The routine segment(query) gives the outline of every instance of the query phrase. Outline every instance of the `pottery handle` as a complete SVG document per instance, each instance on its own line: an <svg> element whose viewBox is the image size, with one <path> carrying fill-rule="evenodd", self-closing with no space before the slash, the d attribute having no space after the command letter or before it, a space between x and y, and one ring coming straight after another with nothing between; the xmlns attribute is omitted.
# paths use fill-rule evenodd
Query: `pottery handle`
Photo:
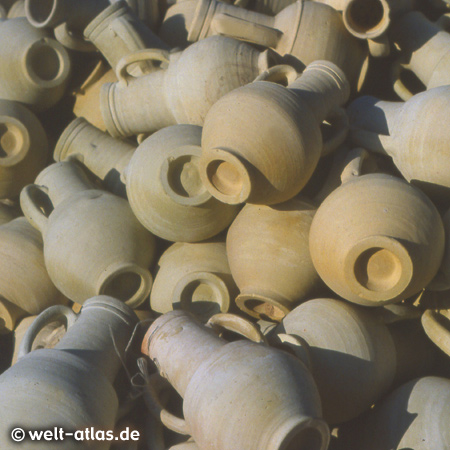
<svg viewBox="0 0 450 450"><path fill-rule="evenodd" d="M341 183L343 184L361 175L362 171L362 167L365 160L369 155L368 151L361 148L357 148L352 150L348 153L344 162L344 166L341 173Z"/></svg>
<svg viewBox="0 0 450 450"><path fill-rule="evenodd" d="M223 329L237 333L257 343L266 343L266 340L257 326L251 322L239 316L228 313L219 313L211 317L205 325L218 331Z"/></svg>
<svg viewBox="0 0 450 450"><path fill-rule="evenodd" d="M277 333L273 338L278 345L284 346L292 350L297 357L304 363L311 372L313 368L312 363L310 352L310 347L306 340L299 336L289 334L281 333Z"/></svg>
<svg viewBox="0 0 450 450"><path fill-rule="evenodd" d="M46 229L48 221L48 216L43 211L44 204L50 205L51 202L45 187L32 184L22 189L20 196L20 205L24 215L33 227L39 230L43 234Z"/></svg>
<svg viewBox="0 0 450 450"><path fill-rule="evenodd" d="M296 80L300 75L292 66L284 64L280 64L272 67L266 70L259 75L254 81L267 81L272 82L286 86L290 84Z"/></svg>
<svg viewBox="0 0 450 450"><path fill-rule="evenodd" d="M343 108L338 107L333 109L327 118L326 121L330 123L332 133L325 139L323 143L323 147L321 156L325 156L335 150L343 144L347 137L349 130L349 120L348 116L346 112Z"/></svg>
<svg viewBox="0 0 450 450"><path fill-rule="evenodd" d="M245 19L235 17L225 13L219 13L214 16L211 24L211 28L215 33L257 44L265 47L274 48L276 47L279 40L283 34L280 30L260 24L250 22Z"/></svg>
<svg viewBox="0 0 450 450"><path fill-rule="evenodd" d="M66 330L76 322L77 316L69 307L62 305L55 305L48 308L38 315L26 332L20 345L18 352L18 359L31 352L33 343L39 332L47 325L53 322L62 322L65 326Z"/></svg>
<svg viewBox="0 0 450 450"><path fill-rule="evenodd" d="M127 86L130 76L127 71L128 67L132 64L140 62L149 61L159 61L169 63L170 55L168 51L160 49L143 49L125 56L118 61L115 71L116 71L116 75L119 81Z"/></svg>
<svg viewBox="0 0 450 450"><path fill-rule="evenodd" d="M408 69L408 65L404 64L397 60L393 64L391 71L391 80L395 93L405 102L411 98L415 95L406 87L401 79L401 75L402 71Z"/></svg>
<svg viewBox="0 0 450 450"><path fill-rule="evenodd" d="M436 311L432 310L428 310L423 313L421 320L422 325L427 335L440 349L450 356L450 310L442 310Z"/></svg>

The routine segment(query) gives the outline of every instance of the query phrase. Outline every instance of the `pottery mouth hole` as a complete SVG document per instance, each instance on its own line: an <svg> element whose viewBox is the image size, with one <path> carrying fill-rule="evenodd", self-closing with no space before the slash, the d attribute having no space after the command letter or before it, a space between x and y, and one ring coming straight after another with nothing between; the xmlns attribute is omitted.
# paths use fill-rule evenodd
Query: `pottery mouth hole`
<svg viewBox="0 0 450 450"><path fill-rule="evenodd" d="M355 0L350 3L346 12L346 16L348 23L352 28L354 30L359 33L365 33L373 31L382 23L385 15L384 8L380 0Z"/></svg>
<svg viewBox="0 0 450 450"><path fill-rule="evenodd" d="M243 188L244 182L238 169L230 162L222 160L212 160L207 167L207 178L216 190L225 195L232 196L237 196Z"/></svg>
<svg viewBox="0 0 450 450"><path fill-rule="evenodd" d="M184 155L169 161L168 180L170 187L177 195L188 198L196 197L205 192L206 190L201 180L198 168L198 163L199 157L192 155Z"/></svg>
<svg viewBox="0 0 450 450"><path fill-rule="evenodd" d="M139 273L131 272L126 272L120 273L112 278L109 282L107 282L101 294L113 297L125 302L133 298L141 289L144 284L143 278Z"/></svg>
<svg viewBox="0 0 450 450"><path fill-rule="evenodd" d="M29 63L30 67L36 76L43 81L51 81L56 79L60 73L61 69L61 61L58 52L53 47L43 44L32 48L29 55Z"/></svg>
<svg viewBox="0 0 450 450"><path fill-rule="evenodd" d="M28 11L32 19L37 23L42 23L46 22L51 15L54 7L54 0L29 0L28 7Z"/></svg>
<svg viewBox="0 0 450 450"><path fill-rule="evenodd" d="M200 279L198 280L194 280L186 284L180 295L180 307L191 312L202 320L206 320L213 315L221 312L219 293L215 287L209 283Z"/></svg>
<svg viewBox="0 0 450 450"><path fill-rule="evenodd" d="M399 258L392 252L384 248L379 248L371 248L363 252L358 258L355 265L354 271L357 281L368 290L379 292L388 291L395 287L401 279L402 271L402 265Z"/></svg>
<svg viewBox="0 0 450 450"><path fill-rule="evenodd" d="M318 450L322 449L323 442L323 438L321 432L315 428L309 427L302 430L293 437L286 446L284 446L279 450Z"/></svg>
<svg viewBox="0 0 450 450"><path fill-rule="evenodd" d="M9 158L18 154L19 154L23 147L24 143L24 139L21 130L16 125L9 123L0 123L0 158Z"/></svg>
<svg viewBox="0 0 450 450"><path fill-rule="evenodd" d="M245 301L245 307L257 314L261 319L266 319L279 322L285 317L286 313L282 309L275 305L261 300L254 299L250 299Z"/></svg>

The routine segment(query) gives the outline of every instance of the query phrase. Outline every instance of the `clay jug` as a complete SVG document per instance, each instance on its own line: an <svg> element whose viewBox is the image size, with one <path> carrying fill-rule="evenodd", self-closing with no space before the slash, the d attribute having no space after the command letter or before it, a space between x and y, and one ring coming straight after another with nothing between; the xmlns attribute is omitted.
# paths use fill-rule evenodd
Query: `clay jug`
<svg viewBox="0 0 450 450"><path fill-rule="evenodd" d="M411 11L396 21L391 33L392 39L401 51L400 56L393 68L393 86L396 93L405 101L411 98L413 94L404 83L401 76L404 71L412 71L427 89L438 87L450 84L450 34L446 31L450 30L450 26L442 26L438 23L434 23L429 20L419 11Z"/></svg>
<svg viewBox="0 0 450 450"><path fill-rule="evenodd" d="M10 221L19 216L19 214L16 208L9 204L5 202L5 203L0 201L0 225L2 225Z"/></svg>
<svg viewBox="0 0 450 450"><path fill-rule="evenodd" d="M164 252L158 263L158 269L150 297L151 309L158 313L165 313L172 310L180 309L191 312L199 319L205 322L213 315L220 312L224 313L228 311L237 293L237 289L230 272L225 245L223 242L203 242L201 243L175 243Z"/></svg>
<svg viewBox="0 0 450 450"><path fill-rule="evenodd" d="M347 135L347 122L338 128L329 142L323 142L320 125L327 117L338 114L347 118L339 106L346 102L349 96L349 85L343 72L335 65L326 61L317 61L308 66L300 77L286 86L266 81L257 81L231 92L216 102L209 111L205 120L202 137L202 157L200 163L200 171L203 182L211 194L224 203L237 204L244 202L269 205L284 202L298 194L313 174L321 154L341 144ZM286 71L286 66L280 66L274 70Z"/></svg>
<svg viewBox="0 0 450 450"><path fill-rule="evenodd" d="M35 184L25 187L21 194L21 207L30 223L43 234L45 263L50 277L60 291L70 299L82 304L90 297L101 294L112 295L135 308L145 300L151 290L152 278L148 269L154 256L155 246L154 237L142 227L134 216L127 201L112 194L96 189L76 163L67 161L53 164L40 173Z"/></svg>
<svg viewBox="0 0 450 450"><path fill-rule="evenodd" d="M353 89L358 90L362 87L367 69L367 51L362 44L345 29L340 13L327 5L309 1L301 0L289 5L274 17L259 13L246 10L214 0L199 0L193 21L189 31L188 40L193 42L215 34L220 34L251 42L263 46L272 48L281 55L289 54L299 59L305 66L317 60L326 60L334 63L344 71Z"/></svg>
<svg viewBox="0 0 450 450"><path fill-rule="evenodd" d="M98 129L83 118L77 118L68 125L61 135L55 147L54 154L54 159L58 162L73 158L80 162L93 174L99 178L106 189L117 195L124 197L126 196L125 184L122 178L123 173L136 148L131 142L115 139L106 133Z"/></svg>
<svg viewBox="0 0 450 450"><path fill-rule="evenodd" d="M326 423L321 419L320 402L314 381L305 365L298 359L286 352L274 349L259 343L242 340L228 343L213 331L195 321L193 317L182 311L172 311L158 318L149 329L142 344L142 351L157 363L160 372L173 386L183 398L183 410L186 427L199 447L214 450L267 450L291 449L326 450L329 440L329 432ZM224 325L261 341L255 327L237 316L219 314L210 318L209 325Z"/></svg>
<svg viewBox="0 0 450 450"><path fill-rule="evenodd" d="M37 29L30 25L24 16L15 19L0 20L0 42L4 43L0 54L2 62L0 69L0 98L21 102L37 111L44 111L57 103L63 96L69 77L71 69L70 60L67 52L61 44L50 38L47 32ZM11 36L16 37L11 42Z"/></svg>
<svg viewBox="0 0 450 450"><path fill-rule="evenodd" d="M128 197L132 210L140 222L151 232L161 238L175 242L198 242L215 236L230 225L238 211L236 206L223 204L210 194L201 181L198 164L201 154L201 127L194 125L176 125L162 129L143 141L132 155L124 173Z"/></svg>
<svg viewBox="0 0 450 450"><path fill-rule="evenodd" d="M367 306L379 306L384 304L397 302L418 292L429 284L438 271L443 256L444 236L442 221L437 210L429 198L418 189L398 178L383 174L371 174L351 178L330 194L319 207L312 222L310 233L310 248L312 260L317 271L325 283L336 293L349 301Z"/></svg>
<svg viewBox="0 0 450 450"><path fill-rule="evenodd" d="M96 66L93 71L80 87L72 94L75 96L75 103L73 109L75 116L83 118L96 127L103 131L106 131L106 126L104 122L100 108L100 91L103 84L116 82L117 78L114 72L105 61L101 60Z"/></svg>
<svg viewBox="0 0 450 450"><path fill-rule="evenodd" d="M139 19L133 12L124 0L112 4L106 8L90 22L84 31L84 36L97 47L113 69L116 70L119 62L122 58L134 53L139 50L150 48L155 48L167 50L168 46L164 43L144 24ZM155 68L153 63L144 61L129 69L132 74L137 76L151 71Z"/></svg>
<svg viewBox="0 0 450 450"><path fill-rule="evenodd" d="M48 155L48 143L45 131L37 117L24 106L19 103L7 100L0 100L0 199L17 197L24 186L32 182L40 171L45 167Z"/></svg>
<svg viewBox="0 0 450 450"><path fill-rule="evenodd" d="M201 125L209 109L217 100L228 92L252 81L263 71L269 67L273 53L259 51L246 44L230 38L215 36L191 46L184 51L171 54L169 67L165 70L161 70L133 79L125 73L127 68L132 63L145 60L157 60L169 62L169 53L155 49L144 50L121 60L116 71L119 83L106 83L101 90L101 109L108 132L115 137L122 137L142 133L150 133L165 127L179 123Z"/></svg>
<svg viewBox="0 0 450 450"><path fill-rule="evenodd" d="M113 383L121 367L120 355L123 355L138 320L131 309L116 299L104 295L87 300L81 312L77 317L69 308L65 310L49 308L36 319L28 330L22 342L22 351L17 363L0 376L0 389L2 401L0 408L0 444L2 449L31 448L27 439L20 445L10 439L11 426L19 424L26 429L51 429L56 424L67 432L92 427L96 430L112 430L117 419L118 399ZM60 319L63 314L68 322L74 322L54 349L40 349L30 353L34 339L38 332L50 322ZM66 450L79 449L81 443L74 439L66 438L63 445ZM90 443L92 449L106 450L110 448L110 442L98 440ZM32 448L40 450L49 449L49 443L43 439L40 443L34 442Z"/></svg>
<svg viewBox="0 0 450 450"><path fill-rule="evenodd" d="M32 227L24 217L20 217L0 226L0 274L0 297L17 306L29 314L37 314L50 306L61 302L64 298L49 278L44 261L43 246L42 238L38 230Z"/></svg>
<svg viewBox="0 0 450 450"><path fill-rule="evenodd" d="M395 390L367 414L343 427L341 440L343 444L342 448L372 450L404 450L408 449L419 450L448 450L450 441L450 433L447 425L450 412L450 380L433 376L429 376L411 381Z"/></svg>
<svg viewBox="0 0 450 450"><path fill-rule="evenodd" d="M294 199L287 202L273 206L260 206L247 204L238 215L229 229L226 242L231 272L240 290L236 303L240 309L254 317L279 321L300 301L310 297L323 285L314 267L309 253L309 231L316 208L306 201Z"/></svg>
<svg viewBox="0 0 450 450"><path fill-rule="evenodd" d="M416 95L405 103L381 101L373 97L366 96L358 98L352 102L347 110L351 124L351 138L354 144L361 146L367 149L389 155L403 176L409 181L418 186L434 199L445 196L448 200L450 193L450 173L445 169L450 163L450 131L448 127L439 125L443 117L448 117L450 113L450 86L443 86Z"/></svg>

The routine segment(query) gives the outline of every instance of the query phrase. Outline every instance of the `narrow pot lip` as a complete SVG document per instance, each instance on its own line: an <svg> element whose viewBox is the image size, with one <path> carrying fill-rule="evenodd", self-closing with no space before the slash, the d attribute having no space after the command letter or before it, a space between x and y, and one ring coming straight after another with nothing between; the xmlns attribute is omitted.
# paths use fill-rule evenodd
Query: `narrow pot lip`
<svg viewBox="0 0 450 450"><path fill-rule="evenodd" d="M250 301L257 301L274 308L277 313L276 315L267 315L267 318L271 321L281 322L286 315L292 310L286 306L291 303L288 299L284 299L278 294L273 294L266 292L262 293L255 289L248 288L244 290L237 296L235 301L237 306L243 311L253 317L259 319L268 320L259 313L248 307L247 303Z"/></svg>
<svg viewBox="0 0 450 450"><path fill-rule="evenodd" d="M8 116L3 113L0 117L0 124L4 124L6 125L10 124L15 127L20 131L23 141L20 149L12 155L8 155L0 158L0 167L11 167L21 162L28 154L30 147L30 135L25 125L19 120L12 116Z"/></svg>
<svg viewBox="0 0 450 450"><path fill-rule="evenodd" d="M373 235L359 240L350 250L345 257L343 265L344 275L347 285L353 293L361 299L361 304L377 306L393 302L401 298L408 287L413 277L413 263L407 249L396 239L392 237L383 235ZM393 254L399 262L401 273L394 285L388 289L382 290L373 290L364 286L359 282L355 273L355 265L358 259L364 252L377 248L386 250Z"/></svg>
<svg viewBox="0 0 450 450"><path fill-rule="evenodd" d="M132 273L138 275L140 278L140 285L136 292L128 299L122 302L134 309L136 308L146 301L150 293L153 282L153 278L149 270L143 268L137 264L133 263L116 263L118 264L113 264L103 271L98 281L96 292L96 296L101 295L113 296L103 293L109 283L117 276L127 273Z"/></svg>
<svg viewBox="0 0 450 450"><path fill-rule="evenodd" d="M85 38L90 41L94 41L99 34L104 30L102 29L110 24L104 22L108 21L115 19L114 18L123 14L128 10L128 6L126 2L121 0L110 4L110 5L101 11L85 28L83 33Z"/></svg>
<svg viewBox="0 0 450 450"><path fill-rule="evenodd" d="M58 12L59 0L53 0L52 4L52 8L45 20L41 21L36 20L31 11L30 3L31 5L32 0L25 0L25 10L26 16L30 24L37 28L53 27L54 24L52 23L57 15Z"/></svg>
<svg viewBox="0 0 450 450"><path fill-rule="evenodd" d="M60 136L55 146L53 157L56 162L64 161L66 159L68 150L77 136L85 127L89 126L89 123L85 119L81 117L77 117L66 127Z"/></svg>
<svg viewBox="0 0 450 450"><path fill-rule="evenodd" d="M64 46L54 39L48 38L43 38L30 44L23 54L23 63L24 73L30 82L41 89L48 89L60 87L67 82L71 71L71 64L69 56ZM53 79L47 80L40 78L36 73L31 63L32 53L43 47L50 47L57 55L59 63L59 71Z"/></svg>
<svg viewBox="0 0 450 450"><path fill-rule="evenodd" d="M240 158L232 153L219 148L213 148L208 150L207 154L203 153L203 154L199 161L199 169L201 179L206 188L215 198L224 203L235 205L247 202L251 194L251 181L249 172ZM227 194L220 191L212 182L208 174L211 165L220 162L226 162L233 166L239 175L241 180L241 188L239 192L235 194Z"/></svg>
<svg viewBox="0 0 450 450"><path fill-rule="evenodd" d="M383 11L383 15L381 19L378 24L374 27L366 31L359 31L357 27L354 23L352 19L350 14L352 5L358 0L349 0L346 6L342 12L342 16L345 26L350 33L354 36L360 39L373 39L379 37L385 33L389 27L390 23L389 17L390 15L390 6L386 0L376 0L382 5Z"/></svg>

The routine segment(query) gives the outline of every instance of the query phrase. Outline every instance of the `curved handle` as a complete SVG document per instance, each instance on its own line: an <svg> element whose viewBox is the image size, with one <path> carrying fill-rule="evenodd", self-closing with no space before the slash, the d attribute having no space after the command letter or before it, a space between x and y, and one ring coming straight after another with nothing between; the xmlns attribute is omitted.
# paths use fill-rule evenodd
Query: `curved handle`
<svg viewBox="0 0 450 450"><path fill-rule="evenodd" d="M285 64L281 64L272 67L266 70L259 75L254 81L268 81L287 86L296 80L300 75L292 66Z"/></svg>
<svg viewBox="0 0 450 450"><path fill-rule="evenodd" d="M450 310L442 310L436 311L432 310L428 310L423 313L421 320L422 325L427 335L440 349L450 356Z"/></svg>
<svg viewBox="0 0 450 450"><path fill-rule="evenodd" d="M350 125L348 116L346 112L343 108L338 107L333 109L329 115L326 120L330 125L331 131L330 135L325 139L323 143L323 147L321 156L325 156L335 150L343 144L347 137L349 130Z"/></svg>
<svg viewBox="0 0 450 450"><path fill-rule="evenodd" d="M20 345L17 359L19 359L27 354L31 352L34 341L41 330L47 325L53 322L62 322L67 329L74 324L78 316L68 307L63 305L56 305L48 308L38 315L26 332Z"/></svg>
<svg viewBox="0 0 450 450"><path fill-rule="evenodd" d="M369 156L368 151L362 148L356 148L347 153L343 163L343 167L340 178L341 178L341 183L343 184L361 175L363 163Z"/></svg>
<svg viewBox="0 0 450 450"><path fill-rule="evenodd" d="M115 69L118 80L126 86L128 83L129 75L127 71L128 66L135 63L147 61L159 61L169 63L170 59L170 55L168 51L160 49L143 49L125 56L119 60Z"/></svg>
<svg viewBox="0 0 450 450"><path fill-rule="evenodd" d="M375 58L386 57L390 55L391 49L390 43L387 34L384 34L376 38L367 40L370 55Z"/></svg>
<svg viewBox="0 0 450 450"><path fill-rule="evenodd" d="M395 93L404 101L406 101L413 97L414 94L406 87L401 79L401 72L408 69L407 65L397 60L393 64L391 70L391 79Z"/></svg>
<svg viewBox="0 0 450 450"><path fill-rule="evenodd" d="M51 203L48 193L48 189L46 187L33 184L24 187L20 195L20 205L24 215L33 227L39 230L44 235L48 222L48 217L44 212L44 206L49 206Z"/></svg>
<svg viewBox="0 0 450 450"><path fill-rule="evenodd" d="M236 315L227 313L220 313L211 317L205 325L220 333L220 329L223 329L234 332L243 336L254 342L267 344L266 339L256 325L246 319Z"/></svg>
<svg viewBox="0 0 450 450"><path fill-rule="evenodd" d="M310 353L310 347L306 340L299 336L289 334L281 333L277 333L273 338L275 342L279 345L285 346L292 350L297 357L306 365L308 369L312 372L313 368Z"/></svg>

